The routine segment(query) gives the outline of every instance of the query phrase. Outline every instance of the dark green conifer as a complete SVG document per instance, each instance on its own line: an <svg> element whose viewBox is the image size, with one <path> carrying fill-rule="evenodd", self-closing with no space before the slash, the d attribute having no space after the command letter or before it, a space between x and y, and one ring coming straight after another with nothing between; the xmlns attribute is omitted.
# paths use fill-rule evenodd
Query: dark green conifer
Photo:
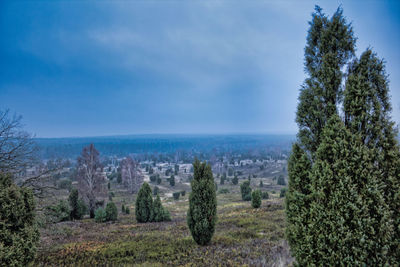
<svg viewBox="0 0 400 267"><path fill-rule="evenodd" d="M252 190L250 186L250 181L244 181L240 186L241 194L243 202L244 201L250 201L252 197L251 194Z"/></svg>
<svg viewBox="0 0 400 267"><path fill-rule="evenodd" d="M5 266L25 266L34 259L39 238L39 232L35 220L35 205L33 195L29 189L19 187L14 184L10 175L0 173L0 265Z"/></svg>
<svg viewBox="0 0 400 267"><path fill-rule="evenodd" d="M155 200L153 204L153 221L156 222L168 221L170 220L170 216L169 213L162 205L159 195L157 195Z"/></svg>
<svg viewBox="0 0 400 267"><path fill-rule="evenodd" d="M114 202L110 202L108 203L107 203L105 211L106 213L106 220L109 221L116 221L118 216L118 211L116 206Z"/></svg>
<svg viewBox="0 0 400 267"><path fill-rule="evenodd" d="M175 186L175 176L172 174L170 178L169 177L170 186Z"/></svg>
<svg viewBox="0 0 400 267"><path fill-rule="evenodd" d="M152 192L150 187L148 183L144 182L139 191L137 196L135 212L137 221L141 223L144 223L152 221L153 203Z"/></svg>
<svg viewBox="0 0 400 267"><path fill-rule="evenodd" d="M305 50L305 71L309 76L305 81L301 89L297 111L296 121L299 127L298 137L300 141L301 146L313 155L316 151L319 145L322 131L328 120L331 116L337 113L337 105L339 101L341 93L341 85L344 75L342 69L354 55L355 45L356 39L353 34L353 30L350 24L344 18L342 9L338 8L334 15L330 19L325 15L320 7L316 6L308 32Z"/></svg>
<svg viewBox="0 0 400 267"><path fill-rule="evenodd" d="M391 210L393 212L392 217L394 225L400 225L400 147L396 138L397 132L390 117L391 108L389 92L389 83L385 68L384 61L369 49L368 49L361 55L360 59L355 59L349 68L349 73L344 94L344 100L343 107L345 114L345 121L346 125L353 134L359 135L362 143L372 151L373 162L378 171L376 175L384 183L383 190L385 199ZM400 227L395 227L388 255L392 263L400 261Z"/></svg>
<svg viewBox="0 0 400 267"><path fill-rule="evenodd" d="M237 185L238 183L238 178L236 174L233 179L232 177L232 183L233 185Z"/></svg>
<svg viewBox="0 0 400 267"><path fill-rule="evenodd" d="M299 126L298 141L293 147L292 154L289 160L289 186L286 198L287 226L287 237L293 254L300 265L365 265L369 266L396 265L400 258L400 226L400 179L400 151L394 124L390 119L390 110L388 82L383 62L369 49L362 54L360 58L350 61L354 55L355 40L351 25L345 21L340 7L330 19L317 7L310 25L305 52L305 60L306 72L309 76L305 81L300 93L296 120ZM342 94L344 123L339 119L337 108L341 104ZM342 80L347 76L343 91ZM343 74L346 64L348 73Z"/></svg>
<svg viewBox="0 0 400 267"><path fill-rule="evenodd" d="M292 152L288 162L288 166L289 182L288 191L286 194L286 210L287 222L286 235L293 255L298 259L304 259L309 252L307 249L309 240L308 242L305 235L308 225L311 187L310 180L311 162L308 156L302 148L296 143L292 146Z"/></svg>
<svg viewBox="0 0 400 267"><path fill-rule="evenodd" d="M257 190L254 190L251 194L251 204L253 208L258 208L262 205L261 204L262 199L261 201L262 196L261 192L258 188Z"/></svg>
<svg viewBox="0 0 400 267"><path fill-rule="evenodd" d="M198 245L206 245L210 242L215 230L215 224L217 220L217 206L216 195L213 176L211 166L205 163L201 163L197 158L193 164L194 170L194 177L191 183L192 191L189 197L189 208L187 216L187 222L193 238Z"/></svg>
<svg viewBox="0 0 400 267"><path fill-rule="evenodd" d="M381 266L390 263L387 258L390 241L394 230L389 205L385 202L384 195L381 189L383 184L373 163L371 151L360 142L360 137L349 132L338 116L334 116L325 128L323 132L322 142L317 151L311 174L311 186L312 196L309 208L309 216L308 225L305 229L305 238L309 244L302 248L307 251L304 256L296 258L299 264L311 264L329 266L335 265L354 266L362 265L369 266Z"/></svg>

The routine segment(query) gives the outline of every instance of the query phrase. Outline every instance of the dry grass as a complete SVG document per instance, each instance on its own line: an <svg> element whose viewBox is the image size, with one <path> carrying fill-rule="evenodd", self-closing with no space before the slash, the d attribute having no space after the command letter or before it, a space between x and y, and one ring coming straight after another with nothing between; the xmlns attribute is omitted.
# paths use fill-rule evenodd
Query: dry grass
<svg viewBox="0 0 400 267"><path fill-rule="evenodd" d="M54 265L58 266L97 265L180 266L283 266L290 265L292 261L284 236L285 221L284 216L283 200L275 197L263 201L261 209L252 209L250 203L241 201L238 186L223 186L232 192L228 194L218 194L218 220L215 233L210 245L202 247L197 245L192 239L186 223L186 212L188 208L188 193L178 201L168 198L163 201L164 206L170 211L173 220L169 222L140 224L136 223L134 212L134 199L122 191L117 191L114 199L120 211L122 203L129 204L132 213L128 215L119 214L117 223L96 223L90 219L73 222L67 222L51 225L41 230L41 242L37 258L33 265Z"/></svg>

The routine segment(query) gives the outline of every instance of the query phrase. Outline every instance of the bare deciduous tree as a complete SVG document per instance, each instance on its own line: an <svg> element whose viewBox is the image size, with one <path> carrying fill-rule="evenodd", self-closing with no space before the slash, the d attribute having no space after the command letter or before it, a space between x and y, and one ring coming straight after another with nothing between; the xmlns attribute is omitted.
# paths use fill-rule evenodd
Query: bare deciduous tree
<svg viewBox="0 0 400 267"><path fill-rule="evenodd" d="M32 137L32 135L23 130L23 126L21 122L22 116L11 115L9 109L3 110L5 111L0 110L0 171L6 173L10 173L14 175L23 171L28 167L34 165L36 158L35 152L38 150Z"/></svg>
<svg viewBox="0 0 400 267"><path fill-rule="evenodd" d="M122 181L123 183L128 189L132 193L138 192L142 183L143 183L143 177L139 169L139 164L130 157L127 157L121 161L121 171Z"/></svg>
<svg viewBox="0 0 400 267"><path fill-rule="evenodd" d="M99 157L99 153L92 143L88 146L83 148L81 155L78 158L78 168L77 176L79 187L80 194L84 197L88 204L91 217L94 217L94 213L96 206L96 198L99 194L103 192L104 180L102 173L102 168Z"/></svg>

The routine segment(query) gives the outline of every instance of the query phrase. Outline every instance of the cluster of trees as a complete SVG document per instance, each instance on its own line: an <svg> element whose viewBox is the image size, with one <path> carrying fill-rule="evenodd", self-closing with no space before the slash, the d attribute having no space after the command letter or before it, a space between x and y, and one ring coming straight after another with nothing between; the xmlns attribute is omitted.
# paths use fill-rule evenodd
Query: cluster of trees
<svg viewBox="0 0 400 267"><path fill-rule="evenodd" d="M260 192L262 191L258 189L253 191L252 190L250 186L250 181L248 180L246 181L245 181L240 185L240 189L243 202L244 201L251 201L252 207L257 208L259 208L261 205L261 200L264 199L268 199L269 197L268 192Z"/></svg>
<svg viewBox="0 0 400 267"><path fill-rule="evenodd" d="M118 211L116 206L115 203L111 202L108 202L105 209L104 209L101 207L97 208L95 212L95 221L100 223L103 222L112 221L116 221L118 217Z"/></svg>
<svg viewBox="0 0 400 267"><path fill-rule="evenodd" d="M153 222L170 221L171 219L169 211L163 207L160 198L157 193L156 198L157 199L153 200L152 191L148 183L144 182L138 193L136 201L136 207L135 212L136 216L136 220L141 223Z"/></svg>
<svg viewBox="0 0 400 267"><path fill-rule="evenodd" d="M321 8L316 7L310 23L305 51L305 70L308 75L300 92L296 121L299 127L298 140L293 146L289 162L289 188L286 195L287 235L291 250L299 265L337 265L396 266L400 260L400 148L396 137L397 133L391 120L388 82L384 62L369 48L358 59L354 56L356 40L351 24L346 21L340 7L330 19L323 13ZM343 110L340 114L338 107Z"/></svg>

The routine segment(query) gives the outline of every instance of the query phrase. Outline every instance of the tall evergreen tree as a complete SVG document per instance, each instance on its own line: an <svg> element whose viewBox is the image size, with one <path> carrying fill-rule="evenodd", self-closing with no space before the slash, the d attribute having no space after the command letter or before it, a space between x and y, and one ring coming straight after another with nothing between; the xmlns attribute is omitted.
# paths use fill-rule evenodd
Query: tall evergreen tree
<svg viewBox="0 0 400 267"><path fill-rule="evenodd" d="M193 164L194 170L194 177L191 183L192 191L189 197L189 209L187 215L187 222L193 238L198 245L206 245L210 242L215 230L215 225L217 218L217 207L216 194L211 166L209 164L203 163L196 159Z"/></svg>
<svg viewBox="0 0 400 267"><path fill-rule="evenodd" d="M147 182L144 182L137 195L135 212L137 221L141 223L151 222L153 218L153 201L151 188Z"/></svg>
<svg viewBox="0 0 400 267"><path fill-rule="evenodd" d="M349 73L345 89L343 107L345 115L345 122L347 126L353 134L359 134L361 138L361 142L372 151L374 165L380 171L376 174L384 184L384 196L393 213L393 217L394 225L400 225L400 147L396 138L397 132L390 117L391 107L389 93L389 84L385 68L384 61L378 58L379 57L368 48L359 59L354 60L349 68ZM394 260L400 260L400 227L397 227L394 233L389 255Z"/></svg>
<svg viewBox="0 0 400 267"><path fill-rule="evenodd" d="M307 43L305 49L305 71L309 76L305 81L300 92L296 121L300 130L298 134L300 145L313 155L317 149L320 141L322 131L327 121L332 115L337 113L337 105L340 99L341 91L341 84L344 75L342 69L354 54L356 39L353 34L353 30L350 24L344 18L342 9L338 8L334 15L330 19L325 15L320 7L316 6L315 11L312 15L312 19L307 37Z"/></svg>
<svg viewBox="0 0 400 267"><path fill-rule="evenodd" d="M383 62L369 49L362 54L360 58L350 61L354 55L355 40L351 25L345 21L340 7L331 18L326 17L317 6L308 33L305 51L305 69L309 76L305 81L300 93L296 120L299 126L298 141L294 146L289 161L289 188L286 199L287 225L287 237L293 254L300 265L394 265L400 261L400 215L400 150L394 125L390 118L390 110L388 82ZM344 122L339 118L337 110L343 97ZM347 77L342 90L343 77ZM347 74L342 72L347 64Z"/></svg>

